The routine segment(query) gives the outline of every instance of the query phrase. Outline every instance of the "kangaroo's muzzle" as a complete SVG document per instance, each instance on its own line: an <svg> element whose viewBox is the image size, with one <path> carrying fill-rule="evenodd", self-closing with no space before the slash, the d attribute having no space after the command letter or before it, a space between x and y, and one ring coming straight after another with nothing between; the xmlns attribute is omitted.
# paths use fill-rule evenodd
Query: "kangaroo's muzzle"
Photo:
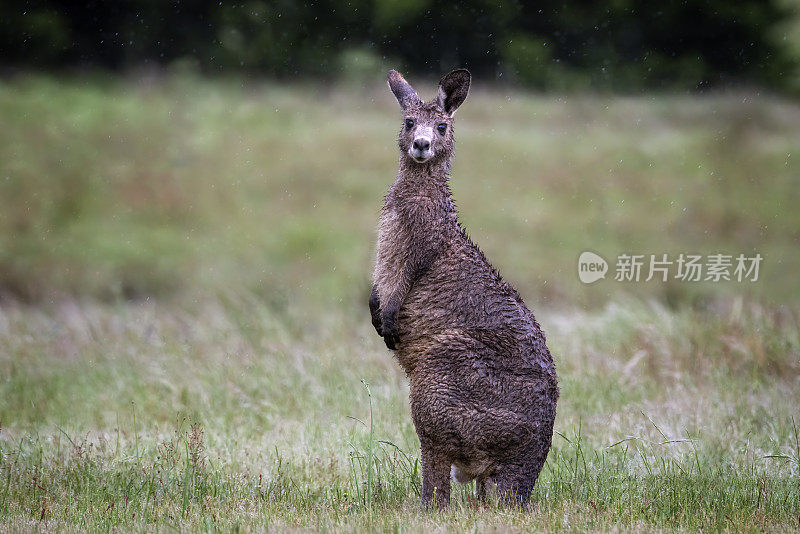
<svg viewBox="0 0 800 534"><path fill-rule="evenodd" d="M422 163L428 160L433 156L432 143L433 132L432 128L428 127L426 128L421 128L417 131L414 139L408 153L413 159L419 163Z"/></svg>

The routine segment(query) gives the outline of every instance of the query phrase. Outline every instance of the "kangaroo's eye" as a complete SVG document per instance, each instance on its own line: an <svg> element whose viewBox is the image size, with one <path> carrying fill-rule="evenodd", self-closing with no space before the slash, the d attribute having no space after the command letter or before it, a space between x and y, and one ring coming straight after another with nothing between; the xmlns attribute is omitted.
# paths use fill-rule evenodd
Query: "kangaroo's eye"
<svg viewBox="0 0 800 534"><path fill-rule="evenodd" d="M410 130L410 129L414 127L415 123L416 122L412 119L405 119L405 127Z"/></svg>
<svg viewBox="0 0 800 534"><path fill-rule="evenodd" d="M447 124L445 123L440 123L439 125L438 123L437 129L440 135L444 136L446 134L447 128Z"/></svg>

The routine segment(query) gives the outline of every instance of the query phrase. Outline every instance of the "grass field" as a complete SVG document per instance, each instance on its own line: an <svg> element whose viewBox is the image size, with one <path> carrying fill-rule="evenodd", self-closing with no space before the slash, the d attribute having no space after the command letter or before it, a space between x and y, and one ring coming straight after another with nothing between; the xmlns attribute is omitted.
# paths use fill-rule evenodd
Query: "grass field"
<svg viewBox="0 0 800 534"><path fill-rule="evenodd" d="M177 77L159 80L24 77L0 82L0 289L0 526L4 530L187 529L464 531L661 530L800 531L800 298L800 169L800 104L756 93L643 97L526 95L477 86L456 119L458 145L451 183L465 224L502 273L519 289L545 329L558 368L561 390L553 447L527 513L475 504L473 487L456 486L452 508L444 514L419 510L419 446L409 414L406 378L370 326L366 306L377 212L397 165L395 139L401 116L385 87L352 90ZM760 253L764 258L758 282L615 282L613 276L588 286L577 280L577 256L589 249L611 260L621 253Z"/></svg>

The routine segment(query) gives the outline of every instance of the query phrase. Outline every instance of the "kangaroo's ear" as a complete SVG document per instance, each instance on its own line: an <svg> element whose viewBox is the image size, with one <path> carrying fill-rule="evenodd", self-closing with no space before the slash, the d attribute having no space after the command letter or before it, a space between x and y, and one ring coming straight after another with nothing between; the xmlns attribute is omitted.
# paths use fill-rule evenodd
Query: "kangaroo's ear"
<svg viewBox="0 0 800 534"><path fill-rule="evenodd" d="M437 103L448 115L452 116L458 108L465 100L468 94L471 81L471 76L468 70L464 69L457 69L444 76L440 81L438 91Z"/></svg>
<svg viewBox="0 0 800 534"><path fill-rule="evenodd" d="M404 109L411 103L420 101L416 92L397 70L390 70L388 74L388 83L400 106Z"/></svg>

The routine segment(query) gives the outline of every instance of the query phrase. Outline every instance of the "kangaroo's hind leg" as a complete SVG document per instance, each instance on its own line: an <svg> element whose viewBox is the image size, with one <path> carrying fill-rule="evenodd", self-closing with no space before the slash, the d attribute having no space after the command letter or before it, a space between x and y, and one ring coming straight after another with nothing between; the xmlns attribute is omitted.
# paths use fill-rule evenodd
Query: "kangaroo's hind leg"
<svg viewBox="0 0 800 534"><path fill-rule="evenodd" d="M421 499L421 503L423 507L427 507L435 502L438 509L443 509L448 507L450 503L450 481L451 463L445 455L438 453L430 446L422 442L421 456L422 454L422 469L423 483Z"/></svg>
<svg viewBox="0 0 800 534"><path fill-rule="evenodd" d="M486 478L478 477L476 480L476 488L477 498L480 503L485 503L487 498L487 487L486 489L487 482Z"/></svg>
<svg viewBox="0 0 800 534"><path fill-rule="evenodd" d="M496 483L499 496L502 502L506 505L520 507L524 510L529 510L530 495L535 482L535 477L532 481L530 476L523 465L506 465L499 469L493 478Z"/></svg>
<svg viewBox="0 0 800 534"><path fill-rule="evenodd" d="M539 448L529 449L519 462L507 464L500 467L492 478L497 484L498 492L503 502L508 505L518 506L525 510L530 510L530 498L532 491L545 462L548 450Z"/></svg>

